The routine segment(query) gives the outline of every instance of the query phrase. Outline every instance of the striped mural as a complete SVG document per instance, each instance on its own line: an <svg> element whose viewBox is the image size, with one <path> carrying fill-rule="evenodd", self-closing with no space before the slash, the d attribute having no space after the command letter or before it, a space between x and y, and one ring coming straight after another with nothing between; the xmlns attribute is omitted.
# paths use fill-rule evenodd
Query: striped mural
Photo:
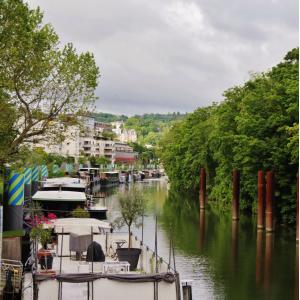
<svg viewBox="0 0 300 300"><path fill-rule="evenodd" d="M24 199L24 174L17 173L13 172L11 172L9 177L8 186L8 204L12 206L18 206L23 205Z"/></svg>
<svg viewBox="0 0 300 300"><path fill-rule="evenodd" d="M34 182L38 182L39 180L39 171L40 167L38 166L36 166L32 168L32 181Z"/></svg>
<svg viewBox="0 0 300 300"><path fill-rule="evenodd" d="M67 163L65 166L65 168L66 172L67 172L71 173L73 170L73 164Z"/></svg>
<svg viewBox="0 0 300 300"><path fill-rule="evenodd" d="M25 182L24 180L25 185L30 185L32 180L32 169L30 168L25 168L24 175L25 179L24 177Z"/></svg>
<svg viewBox="0 0 300 300"><path fill-rule="evenodd" d="M48 170L46 165L42 165L41 168L41 176L42 180L43 178L47 178L48 176Z"/></svg>
<svg viewBox="0 0 300 300"><path fill-rule="evenodd" d="M52 170L53 173L55 174L59 172L60 171L60 167L56 164L54 164Z"/></svg>

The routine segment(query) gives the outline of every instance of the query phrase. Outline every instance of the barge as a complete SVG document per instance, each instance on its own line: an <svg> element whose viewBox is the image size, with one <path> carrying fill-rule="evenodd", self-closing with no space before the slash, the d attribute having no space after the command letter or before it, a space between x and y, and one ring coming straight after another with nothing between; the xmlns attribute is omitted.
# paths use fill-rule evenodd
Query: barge
<svg viewBox="0 0 300 300"><path fill-rule="evenodd" d="M51 228L56 236L57 244L50 246L53 259L52 269L43 270L40 266L34 263L32 271L25 274L25 278L23 294L23 300L55 300L70 299L74 300L91 299L103 299L118 300L122 299L139 300L180 300L182 293L178 273L166 262L134 236L130 236L132 246L141 250L137 268L131 272L128 261L119 261L116 253L119 248L128 246L128 233L112 232L108 223L92 219L82 219L59 219L44 227ZM89 256L89 247L95 242L100 246L104 255L102 262L93 258L97 256L93 250L92 260ZM36 261L36 247L33 255Z"/></svg>

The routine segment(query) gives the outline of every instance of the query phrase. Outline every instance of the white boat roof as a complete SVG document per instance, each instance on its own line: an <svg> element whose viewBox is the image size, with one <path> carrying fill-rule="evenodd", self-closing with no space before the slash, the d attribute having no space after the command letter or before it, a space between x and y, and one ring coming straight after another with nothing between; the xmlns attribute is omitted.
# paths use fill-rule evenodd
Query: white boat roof
<svg viewBox="0 0 300 300"><path fill-rule="evenodd" d="M32 200L39 201L54 201L61 202L65 201L74 202L84 202L86 201L86 197L85 193L81 192L71 191L38 191L33 195Z"/></svg>
<svg viewBox="0 0 300 300"><path fill-rule="evenodd" d="M77 178L66 177L62 177L60 178L55 178L47 179L47 180L43 182L45 188L46 187L63 186L67 187L78 188L85 188L87 184L80 182L81 181Z"/></svg>
<svg viewBox="0 0 300 300"><path fill-rule="evenodd" d="M56 233L62 233L62 229L64 233L86 234L90 234L93 228L93 233L99 233L101 229L110 229L111 225L107 222L102 221L92 218L61 218L59 219L53 220L50 222L52 223L47 225L48 228L54 228Z"/></svg>
<svg viewBox="0 0 300 300"><path fill-rule="evenodd" d="M78 183L79 181L79 179L78 178L70 177L60 177L56 178L49 178L45 181L43 182L48 183Z"/></svg>

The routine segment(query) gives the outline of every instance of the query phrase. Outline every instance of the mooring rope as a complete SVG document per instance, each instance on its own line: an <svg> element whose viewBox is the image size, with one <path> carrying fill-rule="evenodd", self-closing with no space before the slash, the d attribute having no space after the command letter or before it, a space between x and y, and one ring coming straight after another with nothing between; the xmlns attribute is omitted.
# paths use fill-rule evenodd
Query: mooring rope
<svg viewBox="0 0 300 300"><path fill-rule="evenodd" d="M156 263L155 270L157 274L158 272L158 256L157 254L158 250L157 233L157 216L156 214L155 221L155 259ZM154 300L158 300L158 282L154 282Z"/></svg>

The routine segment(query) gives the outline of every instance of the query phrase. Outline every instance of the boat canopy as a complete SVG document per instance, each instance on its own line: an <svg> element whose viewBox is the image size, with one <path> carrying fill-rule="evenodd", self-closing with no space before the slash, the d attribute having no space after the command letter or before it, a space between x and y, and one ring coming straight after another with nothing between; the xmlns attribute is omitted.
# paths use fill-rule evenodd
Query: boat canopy
<svg viewBox="0 0 300 300"><path fill-rule="evenodd" d="M85 193L81 192L69 191L58 191L54 190L56 191L39 191L34 194L32 198L32 200L37 201L43 201L62 202L84 202L86 201L86 197Z"/></svg>
<svg viewBox="0 0 300 300"><path fill-rule="evenodd" d="M78 183L79 185L80 181L78 178L68 177L60 177L58 178L49 178L45 181L43 181L44 183L59 184L68 184L75 183L73 184Z"/></svg>
<svg viewBox="0 0 300 300"><path fill-rule="evenodd" d="M62 177L60 178L54 178L48 179L45 181L43 181L43 186L44 188L51 187L56 187L54 186L60 187L58 186L75 188L81 189L80 188L84 189L86 186L85 184L80 182L80 179L76 178L66 177Z"/></svg>
<svg viewBox="0 0 300 300"><path fill-rule="evenodd" d="M47 224L48 228L54 228L55 232L58 233L62 233L62 229L64 234L65 233L72 233L80 235L83 234L91 234L91 230L93 229L93 233L99 233L105 229L109 230L112 226L107 222L102 221L92 218L62 218L54 220L53 221L52 219L51 224Z"/></svg>

